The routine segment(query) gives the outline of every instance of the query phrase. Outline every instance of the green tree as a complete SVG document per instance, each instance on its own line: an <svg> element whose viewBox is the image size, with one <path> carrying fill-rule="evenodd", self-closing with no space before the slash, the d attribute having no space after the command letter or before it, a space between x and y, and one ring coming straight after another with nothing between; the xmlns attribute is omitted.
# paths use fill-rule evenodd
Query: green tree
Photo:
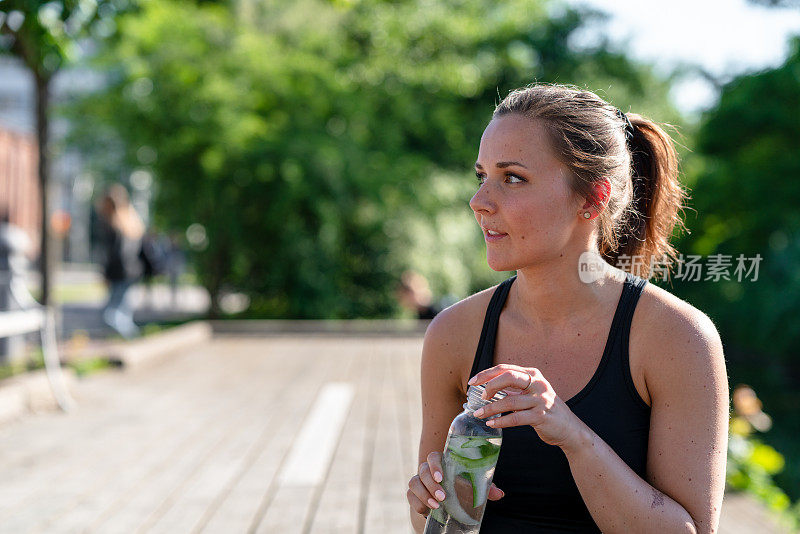
<svg viewBox="0 0 800 534"><path fill-rule="evenodd" d="M592 48L576 49L570 41L575 32L601 14L570 10L552 15L546 2L523 0L495 4L474 0L431 1L285 1L241 3L235 15L219 6L199 6L176 1L142 2L142 12L120 21L121 38L96 65L108 73L108 88L73 107L76 142L107 155L121 145L120 159L106 163L151 171L156 179L156 218L163 226L178 228L201 224L207 239L198 239L197 271L216 304L226 287L246 292L252 299L251 312L260 316L314 318L386 317L395 314L394 285L404 267L413 267L430 277L436 290L463 295L503 277L485 266L482 236L467 205L475 186L471 171L481 134L499 94L533 81L554 81L609 88L606 97L625 107L674 123L678 118L667 102L668 80L659 80L648 67L637 66L603 42Z"/></svg>
<svg viewBox="0 0 800 534"><path fill-rule="evenodd" d="M79 40L88 35L103 39L114 33L114 18L119 11L127 10L130 6L127 0L91 1L66 0L62 1L4 0L0 2L0 53L8 53L20 58L33 76L35 87L36 134L38 145L38 172L41 197L42 226L40 247L41 299L43 305L50 305L50 274L52 270L49 224L49 122L48 112L51 94L51 83L56 73L66 64L76 59L80 52Z"/></svg>
<svg viewBox="0 0 800 534"><path fill-rule="evenodd" d="M780 67L737 77L723 87L718 105L703 116L696 140L697 155L692 167L693 207L698 215L687 223L693 233L684 237L678 248L686 254L708 256L721 253L731 260L730 279L677 282L675 292L706 312L715 320L725 343L732 383L744 382L753 385L773 412L776 424L768 438L774 447L792 459L776 479L793 499L799 499L800 451L796 439L800 429L796 408L799 401L800 367L795 356L800 334L796 319L800 313L800 212L796 209L800 196L800 163L796 157L800 144L800 36L791 40L790 54ZM754 272L739 279L733 275L740 254L749 268L757 254L761 256L757 281Z"/></svg>

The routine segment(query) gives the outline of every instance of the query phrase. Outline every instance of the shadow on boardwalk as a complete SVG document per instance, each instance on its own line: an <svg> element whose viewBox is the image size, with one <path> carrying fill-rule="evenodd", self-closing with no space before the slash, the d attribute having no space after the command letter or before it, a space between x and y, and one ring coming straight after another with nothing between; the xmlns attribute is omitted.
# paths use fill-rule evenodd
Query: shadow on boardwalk
<svg viewBox="0 0 800 534"><path fill-rule="evenodd" d="M0 533L118 532L197 533L411 533L406 500L407 479L415 472L420 423L419 366L422 338L293 337L218 338L202 347L179 353L163 363L136 371L112 372L79 381L73 392L80 406L74 414L41 414L0 427ZM747 499L723 508L722 533L772 532L761 509Z"/></svg>

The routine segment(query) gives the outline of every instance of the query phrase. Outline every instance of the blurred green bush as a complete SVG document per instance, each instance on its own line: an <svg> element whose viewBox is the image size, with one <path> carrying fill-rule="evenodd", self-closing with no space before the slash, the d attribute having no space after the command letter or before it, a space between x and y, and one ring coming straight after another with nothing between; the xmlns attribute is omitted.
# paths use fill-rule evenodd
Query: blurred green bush
<svg viewBox="0 0 800 534"><path fill-rule="evenodd" d="M734 490L745 491L755 496L772 510L783 524L794 531L800 530L800 501L792 506L790 497L776 485L773 476L781 472L785 466L784 457L773 448L754 436L755 431L766 432L771 428L771 420L761 409L761 402L749 386L741 385L734 389L733 398L734 409L730 419L726 479L727 487Z"/></svg>
<svg viewBox="0 0 800 534"><path fill-rule="evenodd" d="M467 203L477 187L472 169L480 138L498 98L512 89L537 80L583 84L620 105L665 121L680 122L667 100L669 83L603 42L576 47L576 35L602 15L540 0L493 3L475 0L343 1L308 0L241 3L235 12L222 5L171 0L141 1L139 12L119 17L119 37L87 64L105 76L105 86L89 96L76 97L61 108L73 126L69 144L90 156L93 173L111 180L134 174L137 182L153 179L155 221L163 228L187 230L199 282L209 290L218 314L220 295L229 290L248 294L251 317L332 319L398 316L395 289L403 271L410 268L427 276L435 294L463 297L509 276L487 268L482 235Z"/></svg>

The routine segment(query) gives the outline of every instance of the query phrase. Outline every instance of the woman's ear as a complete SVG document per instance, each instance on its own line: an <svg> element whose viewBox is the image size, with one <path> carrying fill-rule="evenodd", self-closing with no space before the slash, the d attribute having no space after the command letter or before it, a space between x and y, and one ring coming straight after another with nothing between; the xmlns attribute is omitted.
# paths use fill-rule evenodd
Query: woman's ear
<svg viewBox="0 0 800 534"><path fill-rule="evenodd" d="M592 185L592 192L583 207L586 209L598 205L604 207L606 206L610 198L611 190L611 183L607 180L602 180Z"/></svg>

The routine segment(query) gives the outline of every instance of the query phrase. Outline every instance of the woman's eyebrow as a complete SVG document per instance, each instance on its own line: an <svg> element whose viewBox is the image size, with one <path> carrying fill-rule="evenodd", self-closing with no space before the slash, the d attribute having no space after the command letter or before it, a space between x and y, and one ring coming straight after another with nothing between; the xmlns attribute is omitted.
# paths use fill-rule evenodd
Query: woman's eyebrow
<svg viewBox="0 0 800 534"><path fill-rule="evenodd" d="M519 166L527 169L527 167L521 163L516 161L503 161L501 162L497 162L496 165L497 168L506 168L510 166ZM475 164L475 168L482 169L484 168L477 161Z"/></svg>

